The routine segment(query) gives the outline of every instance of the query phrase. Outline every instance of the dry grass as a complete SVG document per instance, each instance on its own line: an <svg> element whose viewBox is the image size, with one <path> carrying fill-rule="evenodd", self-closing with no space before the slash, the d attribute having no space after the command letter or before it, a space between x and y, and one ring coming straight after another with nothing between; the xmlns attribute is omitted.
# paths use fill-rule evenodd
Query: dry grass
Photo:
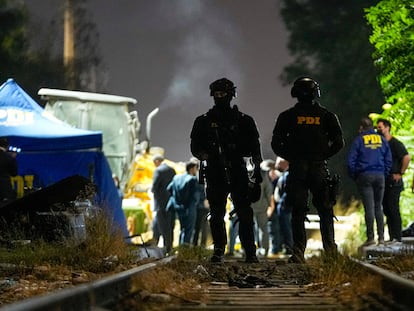
<svg viewBox="0 0 414 311"><path fill-rule="evenodd" d="M133 290L145 290L151 293L158 293L167 294L171 296L179 298L186 301L199 301L203 297L201 284L194 278L189 277L187 274L183 274L167 266L162 267L157 267L154 269L139 275L133 282Z"/></svg>
<svg viewBox="0 0 414 311"><path fill-rule="evenodd" d="M118 229L113 227L112 222L105 214L99 213L86 221L87 236L85 240L81 241L74 238L68 238L55 243L48 243L41 240L37 240L25 245L19 244L7 247L0 248L0 279L9 280L10 286L3 287L0 293L0 305L18 301L64 288L93 281L109 274L125 270L136 265L136 260L132 257L129 245L125 243L124 237Z"/></svg>
<svg viewBox="0 0 414 311"><path fill-rule="evenodd" d="M169 263L144 272L135 277L132 284L131 292L131 296L125 299L113 309L118 311L129 310L156 311L168 309L168 305L179 304L183 302L193 303L196 305L202 304L206 301L206 297L204 289L206 285L198 276L194 271L197 265L211 255L211 251L206 250L198 247L186 247L180 246L175 250L177 254L176 258Z"/></svg>
<svg viewBox="0 0 414 311"><path fill-rule="evenodd" d="M69 266L73 269L85 270L97 273L110 271L120 264L129 262L131 259L131 253L128 246L125 242L120 230L114 227L112 223L104 213L99 213L94 217L86 220L86 226L87 233L85 241L81 241L70 238L58 243L47 243L41 240L35 241L26 245L15 245L12 249L8 248L0 248L0 254L1 262L17 266L16 269L26 269L32 267L41 265L58 266Z"/></svg>
<svg viewBox="0 0 414 311"><path fill-rule="evenodd" d="M322 253L322 256L309 259L308 263L311 268L313 284L316 289L322 288L332 290L337 292L337 296L340 301L354 310L360 310L362 304L365 297L374 295L375 296L385 297L387 294L383 292L381 277L370 273L364 268L359 265L348 257L340 255L332 256L327 256Z"/></svg>
<svg viewBox="0 0 414 311"><path fill-rule="evenodd" d="M374 264L386 270L392 271L397 274L411 280L414 280L414 258L413 249L407 249L407 251L392 257L382 258L378 259Z"/></svg>

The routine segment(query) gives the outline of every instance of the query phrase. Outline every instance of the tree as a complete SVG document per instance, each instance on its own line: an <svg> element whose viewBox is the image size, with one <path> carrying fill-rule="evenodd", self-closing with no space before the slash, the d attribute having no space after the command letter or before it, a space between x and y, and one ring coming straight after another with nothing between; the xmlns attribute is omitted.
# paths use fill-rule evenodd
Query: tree
<svg viewBox="0 0 414 311"><path fill-rule="evenodd" d="M371 114L373 120L380 117L391 120L393 134L403 141L411 155L414 150L414 126L411 124L414 116L414 9L412 0L383 0L376 5L366 10L366 17L369 23L372 27L372 33L370 37L370 42L374 45L375 49L372 55L375 64L379 70L379 80L384 93L386 97L387 104L383 106L383 110L381 114ZM411 188L402 193L401 206L412 206L414 201L410 192ZM402 209L404 225L407 225L407 220L414 219L414 213L409 214L408 209ZM407 181L412 182L413 174L413 170L409 168Z"/></svg>
<svg viewBox="0 0 414 311"><path fill-rule="evenodd" d="M50 53L47 49L34 51L30 50L30 41L27 35L28 13L24 5L20 2L8 0L0 0L0 19L2 23L0 30L0 56L1 62L0 79L1 83L5 82L8 78L12 78L24 88L32 97L37 96L38 89L44 84L59 85L63 80L61 61L55 57L52 57Z"/></svg>
<svg viewBox="0 0 414 311"><path fill-rule="evenodd" d="M21 6L11 4L11 1L4 0L0 0L0 18L1 22L0 33L0 56L1 62L0 79L3 81L8 78L7 74L9 73L14 74L18 69L20 64L26 60L25 52L27 49L28 44L25 35L25 24L27 20L27 12L23 10Z"/></svg>
<svg viewBox="0 0 414 311"><path fill-rule="evenodd" d="M57 21L52 20L47 34L39 32L30 33L31 27L27 8L22 2L10 0L0 0L0 18L2 25L0 29L0 58L2 62L0 69L0 84L12 77L16 82L22 86L31 97L37 98L37 92L41 87L58 88L67 89L67 82L61 49L56 50L54 42L63 34L58 32L63 30L62 24L63 18ZM76 79L74 89L89 91L104 92L106 85L106 73L99 52L98 35L95 24L91 23L92 19L86 5L86 0L74 3L75 26L75 46L78 56L73 60L76 73Z"/></svg>
<svg viewBox="0 0 414 311"><path fill-rule="evenodd" d="M99 34L94 23L92 22L93 18L87 7L87 0L66 0L64 9L67 13L71 14L73 31L74 49L74 57L69 64L67 70L66 84L67 88L77 89L94 92L101 92L105 91L107 81L106 72L101 58L99 44Z"/></svg>
<svg viewBox="0 0 414 311"><path fill-rule="evenodd" d="M413 100L414 94L414 9L412 1L402 0L383 0L377 5L366 10L367 14L366 17L373 29L370 41L374 46L375 50L372 55L375 64L379 69L379 80L387 101L390 105L385 106L384 116L391 117L394 122L396 131L409 130L412 122L414 111L414 104Z"/></svg>
<svg viewBox="0 0 414 311"><path fill-rule="evenodd" d="M385 100L376 77L378 72L373 63L371 56L373 48L369 41L370 30L364 16L364 9L378 2L373 0L369 1L360 1L356 0L346 1L333 0L329 1L319 0L284 0L281 11L282 16L289 32L288 47L294 59L292 63L285 68L280 78L286 84L291 84L298 76L309 75L316 79L321 84L321 104L338 114L342 125L347 146L330 162L333 170L339 172L342 177L341 187L343 200L348 201L356 192L354 184L347 175L345 164L349 145L357 133L359 120L371 112L379 109L383 104Z"/></svg>

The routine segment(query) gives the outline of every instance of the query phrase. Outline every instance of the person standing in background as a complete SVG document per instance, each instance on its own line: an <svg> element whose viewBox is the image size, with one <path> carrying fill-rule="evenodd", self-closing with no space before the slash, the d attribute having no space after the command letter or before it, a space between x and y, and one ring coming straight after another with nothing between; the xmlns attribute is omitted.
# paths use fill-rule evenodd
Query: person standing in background
<svg viewBox="0 0 414 311"><path fill-rule="evenodd" d="M384 218L382 204L384 194L385 178L390 173L392 162L391 150L385 138L374 131L372 119L365 117L360 121L359 134L354 140L351 146L347 160L347 164L349 175L356 183L359 192L362 198L365 214L366 231L367 239L360 247L367 247L375 244L374 233L374 218L376 222L378 239L378 244L384 244Z"/></svg>
<svg viewBox="0 0 414 311"><path fill-rule="evenodd" d="M0 137L0 205L4 204L12 200L16 199L16 193L13 188L10 177L17 176L18 172L18 166L16 158L16 153L8 151L9 144L8 143L8 139L5 137Z"/></svg>
<svg viewBox="0 0 414 311"><path fill-rule="evenodd" d="M153 181L151 189L154 195L154 208L155 214L153 222L154 231L163 237L164 246L167 253L171 253L173 242L173 234L175 218L175 212L172 210L167 212L166 206L171 194L167 190L168 185L176 174L174 169L163 162L165 158L161 155L155 155L153 158L153 162L156 168L153 174Z"/></svg>
<svg viewBox="0 0 414 311"><path fill-rule="evenodd" d="M287 204L286 184L289 173L289 162L281 158L277 158L277 169L283 174L278 178L277 185L275 191L278 195L278 202L276 208L276 213L279 219L280 229L282 243L285 249L286 254L292 254L293 243L292 228L291 224L292 212L292 207Z"/></svg>
<svg viewBox="0 0 414 311"><path fill-rule="evenodd" d="M404 189L403 176L408 167L411 158L404 144L396 138L391 135L391 122L385 119L377 119L377 132L385 137L390 147L392 158L392 165L390 174L386 176L385 183L384 196L382 201L384 214L386 217L388 227L390 242L395 243L400 243L402 240L402 222L400 210L400 192Z"/></svg>
<svg viewBox="0 0 414 311"><path fill-rule="evenodd" d="M186 165L186 172L182 174L174 176L167 188L171 195L167 204L167 210L174 209L179 219L181 229L180 232L179 245L190 245L193 240L193 236L196 219L196 211L200 201L200 190L197 178L197 175L199 167L198 163L190 160Z"/></svg>
<svg viewBox="0 0 414 311"><path fill-rule="evenodd" d="M275 210L273 194L273 187L268 174L269 169L267 166L267 162L263 161L260 166L261 166L262 181L260 184L261 190L261 194L259 200L251 205L256 223L255 234L256 232L256 243L264 252L258 254L264 257L267 257L269 250L269 238L268 221L270 212Z"/></svg>
<svg viewBox="0 0 414 311"><path fill-rule="evenodd" d="M266 160L268 164L269 170L269 177L272 184L273 190L273 198L274 202L273 205L271 205L275 207L268 210L268 227L271 247L270 248L270 256L277 256L282 250L282 240L280 224L279 220L279 216L276 208L280 199L279 190L278 192L277 185L278 181L282 174L277 168L277 164L280 158L281 157L277 157L276 161L270 160Z"/></svg>
<svg viewBox="0 0 414 311"><path fill-rule="evenodd" d="M200 245L202 247L206 247L208 234L209 234L209 230L208 223L207 219L209 211L209 206L208 201L205 194L205 183L199 183L198 186L200 192L200 196L196 211L196 219L194 231L193 241L193 245L196 246Z"/></svg>

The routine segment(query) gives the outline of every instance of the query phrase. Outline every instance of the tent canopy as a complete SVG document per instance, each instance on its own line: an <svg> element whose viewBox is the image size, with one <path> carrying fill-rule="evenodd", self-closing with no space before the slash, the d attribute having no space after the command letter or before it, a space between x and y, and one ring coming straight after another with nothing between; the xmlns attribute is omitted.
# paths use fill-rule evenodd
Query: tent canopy
<svg viewBox="0 0 414 311"><path fill-rule="evenodd" d="M70 176L79 175L91 180L97 187L96 203L107 210L126 235L128 234L125 217L122 208L122 203L112 178L112 173L106 158L102 151L102 132L85 130L74 128L59 120L46 114L44 110L22 89L10 78L0 88L0 137L8 137L10 145L21 149L16 158L18 163L18 176L12 178L14 187L18 194L24 187L33 188L43 188L48 187Z"/></svg>
<svg viewBox="0 0 414 311"><path fill-rule="evenodd" d="M74 128L57 119L47 112L40 106L21 88L17 84L13 79L8 79L4 84L0 86L0 136L9 137L9 144L27 152L32 151L52 151L69 150L102 149L102 133L98 131L91 131Z"/></svg>

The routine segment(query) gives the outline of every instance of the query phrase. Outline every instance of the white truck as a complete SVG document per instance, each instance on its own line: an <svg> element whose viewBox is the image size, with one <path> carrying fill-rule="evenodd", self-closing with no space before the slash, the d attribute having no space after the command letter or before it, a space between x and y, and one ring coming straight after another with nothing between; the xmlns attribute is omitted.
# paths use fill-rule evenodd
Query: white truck
<svg viewBox="0 0 414 311"><path fill-rule="evenodd" d="M129 172L136 153L140 150L139 139L140 124L137 111L131 108L138 103L136 99L129 97L105 94L65 90L42 88L38 92L42 99L46 101L45 110L61 120L77 128L102 131L103 135L103 151L109 163L113 174L119 178L123 187L127 181Z"/></svg>

